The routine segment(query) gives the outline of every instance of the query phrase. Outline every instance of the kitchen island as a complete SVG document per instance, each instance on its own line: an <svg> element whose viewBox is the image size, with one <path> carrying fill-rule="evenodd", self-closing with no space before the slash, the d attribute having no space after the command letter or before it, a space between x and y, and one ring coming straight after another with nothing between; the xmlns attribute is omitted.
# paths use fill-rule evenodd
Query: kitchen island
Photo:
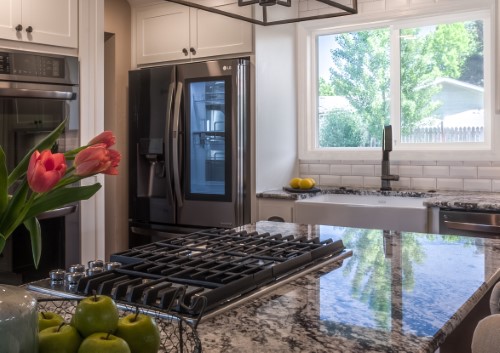
<svg viewBox="0 0 500 353"><path fill-rule="evenodd" d="M354 253L342 262L327 265L320 270L309 273L262 296L200 323L198 329L204 352L259 352L263 353L286 352L351 352L434 352L459 325L500 278L500 239L438 235L363 229L270 222L260 222L238 228L242 230L318 237L322 239L343 239L344 245Z"/></svg>

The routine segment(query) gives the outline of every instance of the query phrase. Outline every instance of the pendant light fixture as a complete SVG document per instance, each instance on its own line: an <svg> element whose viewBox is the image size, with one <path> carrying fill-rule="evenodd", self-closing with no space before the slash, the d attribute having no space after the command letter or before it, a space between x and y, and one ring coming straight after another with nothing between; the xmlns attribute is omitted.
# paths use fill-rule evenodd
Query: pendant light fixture
<svg viewBox="0 0 500 353"><path fill-rule="evenodd" d="M338 17L357 13L357 0L349 0L340 2L328 0L235 0L229 4L227 0L165 0L167 1L195 8L264 26L291 23L319 19Z"/></svg>

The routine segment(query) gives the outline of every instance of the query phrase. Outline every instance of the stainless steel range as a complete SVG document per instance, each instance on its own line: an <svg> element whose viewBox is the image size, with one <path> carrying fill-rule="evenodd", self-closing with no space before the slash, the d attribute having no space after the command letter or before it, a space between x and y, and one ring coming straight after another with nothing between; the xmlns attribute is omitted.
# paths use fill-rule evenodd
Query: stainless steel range
<svg viewBox="0 0 500 353"><path fill-rule="evenodd" d="M29 284L29 289L64 297L81 297L96 293L109 295L119 302L136 303L149 306L158 310L172 311L189 319L209 318L273 289L281 285L331 262L340 261L352 255L351 251L345 248L341 240L334 241L330 239L323 241L287 235L218 229L210 229L138 247L111 255L111 261L120 262L123 266L99 273L83 277L73 284L66 282L55 282L50 279L46 279Z"/></svg>

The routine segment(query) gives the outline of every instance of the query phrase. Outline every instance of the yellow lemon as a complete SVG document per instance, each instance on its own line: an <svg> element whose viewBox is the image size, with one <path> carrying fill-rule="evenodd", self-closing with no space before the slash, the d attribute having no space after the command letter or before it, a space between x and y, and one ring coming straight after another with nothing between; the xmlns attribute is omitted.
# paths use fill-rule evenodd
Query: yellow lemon
<svg viewBox="0 0 500 353"><path fill-rule="evenodd" d="M305 178L311 181L312 183L312 187L316 186L316 181L312 178Z"/></svg>
<svg viewBox="0 0 500 353"><path fill-rule="evenodd" d="M291 179L289 184L291 188L298 189L300 187L300 183L302 179L300 178L294 178L292 179Z"/></svg>
<svg viewBox="0 0 500 353"><path fill-rule="evenodd" d="M302 179L299 183L300 190L301 189L311 189L313 186L313 181L312 181L308 178L304 179Z"/></svg>

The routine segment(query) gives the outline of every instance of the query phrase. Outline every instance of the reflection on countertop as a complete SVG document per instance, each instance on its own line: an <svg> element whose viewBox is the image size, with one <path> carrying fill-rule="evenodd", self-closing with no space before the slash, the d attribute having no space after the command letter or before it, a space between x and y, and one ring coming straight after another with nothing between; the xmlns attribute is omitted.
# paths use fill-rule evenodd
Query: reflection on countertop
<svg viewBox="0 0 500 353"><path fill-rule="evenodd" d="M318 271L310 273L255 300L201 323L198 329L204 352L266 352L433 352L457 326L483 296L500 278L500 239L491 239L398 232L329 226L301 225L287 223L259 222L240 228L249 231L302 235L312 237L342 239L346 247L353 250L353 256L344 260L341 264L330 264Z"/></svg>
<svg viewBox="0 0 500 353"><path fill-rule="evenodd" d="M257 198L279 199L286 200L300 200L316 196L322 194L347 194L370 195L378 195L425 198L424 204L430 207L438 207L444 209L469 210L480 211L500 211L500 193L486 192L460 191L417 191L399 190L383 191L373 188L353 188L322 186L318 186L319 191L313 192L289 192L282 189L272 190L257 193Z"/></svg>

